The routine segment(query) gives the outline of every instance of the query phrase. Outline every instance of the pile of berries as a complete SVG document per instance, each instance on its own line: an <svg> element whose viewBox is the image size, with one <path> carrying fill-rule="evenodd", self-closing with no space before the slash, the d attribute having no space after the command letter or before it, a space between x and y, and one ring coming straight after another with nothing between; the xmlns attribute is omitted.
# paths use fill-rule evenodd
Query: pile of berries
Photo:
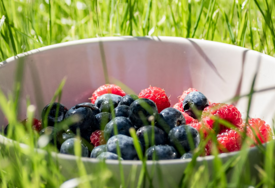
<svg viewBox="0 0 275 188"><path fill-rule="evenodd" d="M40 135L50 135L50 143L55 146L61 153L74 155L76 142L80 143L81 147L81 156L86 157L105 159L138 160L139 156L136 150L134 140L131 136L130 131L132 129L136 131L136 136L143 154L148 160L181 159L191 158L195 150L202 155L211 155L214 150L220 153L236 151L240 150L244 142L247 142L250 146L254 146L259 143L264 143L273 139L273 133L269 125L259 118L251 118L247 122L243 121L241 114L235 106L221 103L210 103L205 95L193 88L184 91L178 100L180 101L170 108L170 101L163 89L156 87L150 87L141 91L138 96L134 95L128 95L118 86L111 84L107 84L98 88L93 94L90 102L78 104L69 109L59 103L52 103L43 108L41 121L34 119L33 124L33 129L39 132ZM61 127L66 120L68 125L67 130ZM5 129L6 135L9 130L8 126ZM81 139L77 139L80 135ZM120 154L118 157L118 150Z"/></svg>

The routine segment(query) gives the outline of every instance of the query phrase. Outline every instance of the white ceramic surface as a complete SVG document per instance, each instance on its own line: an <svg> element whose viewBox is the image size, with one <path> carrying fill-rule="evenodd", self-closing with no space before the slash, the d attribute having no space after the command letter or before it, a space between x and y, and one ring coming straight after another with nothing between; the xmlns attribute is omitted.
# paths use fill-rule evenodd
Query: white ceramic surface
<svg viewBox="0 0 275 188"><path fill-rule="evenodd" d="M275 58L250 50L221 43L199 40L169 37L138 38L130 37L111 37L113 38L88 39L54 45L42 48L11 58L0 64L0 88L6 94L12 92L17 64L24 62L24 71L20 110L20 118L25 118L26 96L30 98L31 103L37 106L37 119L42 109L49 102L62 79L66 76L66 82L63 92L61 102L69 108L78 103L87 101L94 90L105 83L102 61L105 57L109 77L112 83L119 81L131 88L136 93L150 85L163 88L170 97L172 105L176 103L182 92L190 87L194 87L206 95L211 102L225 102L237 95L249 93L254 75L257 73L255 90L260 90L275 86ZM159 161L161 174L166 178L159 178L156 173L153 180L154 185L168 187L176 185L180 182L181 175L190 160L171 160L169 161ZM258 93L253 96L252 106L249 117L259 117L271 124L275 109L273 102L275 98L275 92L272 90ZM63 174L69 178L73 177L76 168L75 157L66 155L58 154L57 158ZM134 164L140 171L141 161L122 161L126 180ZM262 155L254 148L249 151L248 159L253 165L262 160ZM92 173L96 168L98 160L85 158L84 162L88 172ZM114 172L119 182L118 161L107 161L107 167ZM235 103L245 117L248 98L244 98ZM211 167L213 156L198 158L198 166L203 163L209 163L209 171L215 173ZM235 153L219 155L225 161L236 154ZM8 124L0 112L0 126ZM6 146L5 138L0 136L0 145ZM156 168L152 163L148 162L148 169ZM251 166L251 172L257 175L256 170Z"/></svg>

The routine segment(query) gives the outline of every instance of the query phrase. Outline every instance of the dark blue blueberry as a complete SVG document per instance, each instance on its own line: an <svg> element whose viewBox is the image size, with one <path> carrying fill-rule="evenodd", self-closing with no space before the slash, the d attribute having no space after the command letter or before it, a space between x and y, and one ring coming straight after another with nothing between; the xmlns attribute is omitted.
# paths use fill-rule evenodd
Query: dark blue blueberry
<svg viewBox="0 0 275 188"><path fill-rule="evenodd" d="M58 103L55 102L55 103L48 104L47 107L46 105L42 111L41 117L42 121L42 124L44 127L49 126L54 126L56 122L57 123L62 122L65 117L66 112L67 114L68 109L64 106L62 104Z"/></svg>
<svg viewBox="0 0 275 188"><path fill-rule="evenodd" d="M41 130L39 134L42 135L47 134L48 135L52 134L52 133L54 129L54 127L53 126L50 126L46 127Z"/></svg>
<svg viewBox="0 0 275 188"><path fill-rule="evenodd" d="M138 99L138 96L133 94L129 94L131 95L125 95L120 102L119 105L123 105L130 106L132 103L133 102L137 99Z"/></svg>
<svg viewBox="0 0 275 188"><path fill-rule="evenodd" d="M66 132L63 130L56 131L58 130L52 126L49 126L44 128L39 132L40 136L45 135L47 135L48 136L50 140L49 141L50 144L56 146L59 151L62 144L65 140L64 140L62 135Z"/></svg>
<svg viewBox="0 0 275 188"><path fill-rule="evenodd" d="M128 117L129 115L129 106L124 105L120 105L116 107L115 110L115 116L118 117L123 116L124 117Z"/></svg>
<svg viewBox="0 0 275 188"><path fill-rule="evenodd" d="M106 112L102 112L100 113L95 116L100 126L100 129L103 130L104 130L105 127L107 123L111 121L112 117L110 113Z"/></svg>
<svg viewBox="0 0 275 188"><path fill-rule="evenodd" d="M192 150L197 147L200 141L200 139L198 131L194 128L190 126L184 125L180 125L180 126L173 128L169 133L169 140L172 145L177 149L180 154L191 151Z"/></svg>
<svg viewBox="0 0 275 188"><path fill-rule="evenodd" d="M101 103L100 108L101 113L102 112L106 112L111 113L112 111L112 109L113 111L115 107L111 106L113 105L113 102L108 100L105 100Z"/></svg>
<svg viewBox="0 0 275 188"><path fill-rule="evenodd" d="M107 151L107 145L102 145L95 147L92 151L90 157L91 158L96 158L102 153Z"/></svg>
<svg viewBox="0 0 275 188"><path fill-rule="evenodd" d="M76 108L82 107L86 107L91 109L93 111L94 115L96 115L100 113L100 112L99 108L95 105L91 103L87 102L83 103L81 103L76 105Z"/></svg>
<svg viewBox="0 0 275 188"><path fill-rule="evenodd" d="M138 156L134 146L133 138L125 135L117 135L110 138L107 143L107 151L117 154L117 142L121 153L121 157L125 160L133 160L138 159Z"/></svg>
<svg viewBox="0 0 275 188"><path fill-rule="evenodd" d="M156 159L157 160L162 160L177 159L179 156L177 152L173 146L165 145L156 145L158 146L153 146L147 149L146 154L145 154L147 159L150 160Z"/></svg>
<svg viewBox="0 0 275 188"><path fill-rule="evenodd" d="M66 113L65 118L66 119L76 117L78 118L78 121L76 123L72 124L69 126L70 130L72 130L73 133L77 134L77 130L78 128L80 132L80 136L88 141L90 141L90 137L93 131L101 129L100 128L98 122L93 111L90 107L82 106L81 105L79 106L77 105L73 107Z"/></svg>
<svg viewBox="0 0 275 188"><path fill-rule="evenodd" d="M129 130L130 128L134 128L131 122L128 118L124 117L117 117L113 119L105 126L104 132L104 136L105 140L107 140L114 135L115 135L115 125L117 128L118 134L120 134L130 136Z"/></svg>
<svg viewBox="0 0 275 188"><path fill-rule="evenodd" d="M162 115L163 114L157 114L156 117L156 122L155 126L163 130L168 137L168 134L171 129L171 128L167 123Z"/></svg>
<svg viewBox="0 0 275 188"><path fill-rule="evenodd" d="M193 154L191 153L186 153L182 155L180 159L189 159L193 157Z"/></svg>
<svg viewBox="0 0 275 188"><path fill-rule="evenodd" d="M4 135L8 136L6 135L8 135L8 131L10 131L10 125L9 124L5 126L7 127L4 128ZM14 130L11 130L13 131L12 135L14 132ZM14 129L14 125L13 128Z"/></svg>
<svg viewBox="0 0 275 188"><path fill-rule="evenodd" d="M169 127L169 131L173 128L180 125L185 124L185 119L181 112L178 110L174 108L167 108L165 109L160 112L160 116L162 117ZM166 128L162 126L161 128L163 129ZM165 130L166 132L168 131L166 130Z"/></svg>
<svg viewBox="0 0 275 188"><path fill-rule="evenodd" d="M104 152L100 154L97 158L98 159L103 159L114 160L118 160L120 158L120 160L124 160L123 159L116 154L109 152Z"/></svg>
<svg viewBox="0 0 275 188"><path fill-rule="evenodd" d="M75 142L77 142L77 139L75 138L71 138L67 140L62 144L60 149L60 153L72 155L75 155ZM87 157L89 156L89 152L88 148L81 143L81 156L83 157Z"/></svg>
<svg viewBox="0 0 275 188"><path fill-rule="evenodd" d="M99 109L100 107L102 102L105 101L112 101L113 106L115 109L117 105L118 106L119 103L122 99L122 97L118 95L112 94L106 94L102 95L98 97L97 98L95 102L95 104Z"/></svg>
<svg viewBox="0 0 275 188"><path fill-rule="evenodd" d="M151 125L151 121L155 121L155 119L158 113L157 107L155 103L152 100L143 98L142 99L138 99L133 102L130 106L129 113L129 118L135 126L135 127L139 128L143 126L144 125Z"/></svg>
<svg viewBox="0 0 275 188"><path fill-rule="evenodd" d="M67 140L71 138L75 138L77 136L69 129L65 130L67 131L58 134L57 137L59 136L61 138L56 139L59 141L60 145ZM92 151L93 150L93 146L91 145L90 140L88 141L85 139L81 138L81 142L84 146L88 148L89 151Z"/></svg>
<svg viewBox="0 0 275 188"><path fill-rule="evenodd" d="M195 91L188 94L185 98L182 103L183 105L183 110L190 116L197 119L201 116L201 114L205 107L209 106L209 104L207 98L200 92Z"/></svg>
<svg viewBox="0 0 275 188"><path fill-rule="evenodd" d="M154 126L142 126L144 127L139 128L136 133L138 138L141 143L143 147L144 148L148 148L154 145L163 145L167 144L168 139L166 134L160 129ZM154 144L152 141L152 133L154 133ZM147 138L147 141L145 141L145 138Z"/></svg>
<svg viewBox="0 0 275 188"><path fill-rule="evenodd" d="M69 128L66 132L62 133L62 138L64 141L68 139L76 137L75 136L75 135Z"/></svg>
<svg viewBox="0 0 275 188"><path fill-rule="evenodd" d="M62 143L71 138L74 138L75 136L76 135L69 130L69 129L66 131L62 130L55 132L54 133L55 128L51 127L53 132L51 134L51 141L50 139L51 144L55 145L55 141L56 143L56 145L59 150L60 150L60 148L62 144ZM56 140L56 141L54 140L55 138ZM49 128L48 126L47 128Z"/></svg>

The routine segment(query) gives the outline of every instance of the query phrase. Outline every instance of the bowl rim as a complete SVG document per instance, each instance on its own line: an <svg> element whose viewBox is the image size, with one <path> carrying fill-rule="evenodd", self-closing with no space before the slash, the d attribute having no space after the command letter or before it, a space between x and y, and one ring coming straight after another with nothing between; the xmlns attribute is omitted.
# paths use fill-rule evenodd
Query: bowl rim
<svg viewBox="0 0 275 188"><path fill-rule="evenodd" d="M211 45L215 44L225 46L232 48L237 48L240 50L246 50L257 54L265 57L274 59L274 57L252 50L231 44L224 43L206 40L200 39L194 39L178 37L162 36L147 36L143 37L121 36L116 37L107 37L93 38L83 39L56 44L46 46L25 52L9 58L0 63L0 68L4 68L8 64L20 58L24 57L45 51L51 50L53 49L72 46L92 43L107 42L137 41L143 40L147 40L159 42L163 42L182 43L182 41L192 41L198 43L202 43ZM193 159L174 159L172 160L146 161L147 166L153 165L157 163L163 165L180 164L184 164L188 163ZM0 143L3 144L10 145L19 144L21 148L30 149L30 146L10 139L0 134ZM75 161L78 157L71 155L64 154L53 152L51 152L51 155L61 160L71 160ZM137 165L142 165L142 161L138 160L122 160L120 164L128 166ZM218 155L220 159L223 159L237 155L241 151L234 151L236 152L223 153ZM209 156L202 156L204 157L199 156L196 160L199 162L205 161L209 161L213 160L216 156L211 155ZM98 163L101 159L82 157L81 158L83 162ZM119 164L119 160L105 160L106 164L115 165ZM38 153L46 155L48 153L44 150L39 148L34 148ZM247 148L248 152L254 152L258 147L250 147L252 148ZM265 143L264 146L269 143Z"/></svg>
<svg viewBox="0 0 275 188"><path fill-rule="evenodd" d="M151 160L146 160L146 162L147 166L151 166L156 164L165 165L170 165L185 164L189 163L192 159L174 159L170 160L159 160L155 161ZM4 144L4 146L10 146L12 147L17 144L23 149L28 150L32 148L26 144L15 141L4 136L0 134L0 144ZM64 160L75 161L79 158L77 156L59 153L55 152L50 152L51 156L55 158L58 158L58 160ZM140 160L121 160L121 164L127 166L138 165L140 166L144 163ZM233 151L235 152L223 153L217 155L220 159L224 159L229 158L235 156L241 152L239 151ZM209 161L207 162L212 161L215 157L214 155L211 155L207 156L198 156L196 160L198 162ZM86 157L81 157L81 160L84 162L94 163L98 163L103 160L99 159ZM48 155L47 151L43 149L39 148L34 148L34 152L35 151L39 154L44 155ZM120 161L116 160L107 160L109 159L105 160L106 164L113 165L118 165ZM256 146L245 149L248 153L257 151L257 147ZM263 144L264 147L270 142Z"/></svg>
<svg viewBox="0 0 275 188"><path fill-rule="evenodd" d="M0 63L0 68L1 68L6 64L18 59L19 58L38 53L58 48L85 44L103 42L112 42L133 41L142 41L146 40L158 42L165 42L182 43L182 41L192 41L198 43L213 44L217 44L233 48L239 48L240 50L244 50L259 54L262 56L271 58L275 58L271 56L266 54L261 53L257 51L242 47L231 44L201 39L185 38L181 37L165 36L146 36L142 37L124 36L117 36L115 37L105 37L93 38L83 39L55 44L45 46L25 52L18 54L15 56L10 57Z"/></svg>

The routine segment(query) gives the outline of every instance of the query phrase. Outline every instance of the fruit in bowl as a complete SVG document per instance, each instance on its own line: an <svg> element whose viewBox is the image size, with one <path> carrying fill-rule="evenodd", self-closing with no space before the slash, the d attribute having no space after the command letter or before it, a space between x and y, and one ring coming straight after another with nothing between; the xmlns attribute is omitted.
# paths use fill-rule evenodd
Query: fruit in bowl
<svg viewBox="0 0 275 188"><path fill-rule="evenodd" d="M190 158L195 149L199 147L200 141L204 141L209 140L200 154L202 156L207 155L211 155L213 146L221 153L231 152L240 150L245 139L250 141L250 147L273 140L273 133L270 126L259 118L249 118L247 123L242 118L242 116L238 109L233 105L221 103L211 103L204 94L193 88L185 90L174 107L170 107L170 102L164 90L158 87L150 87L141 91L138 96L134 95L127 95L119 86L112 84L105 84L96 89L91 98L91 102L77 104L69 109L60 103L51 103L44 107L41 114L41 122L35 118L32 123L33 131L40 131L41 136L47 134L46 128L56 133L51 135L50 144L54 145L62 154L74 155L77 138L82 138L79 140L81 147L81 156L94 158L114 160L139 160L138 152L134 142L135 138L141 149L144 156L148 160L159 160L180 159ZM72 117L78 117L77 121L69 125L64 129L60 129L60 123ZM137 137L131 137L130 129L135 129ZM7 126L4 131L7 135L9 130L9 126ZM211 132L212 138L208 138Z"/></svg>

